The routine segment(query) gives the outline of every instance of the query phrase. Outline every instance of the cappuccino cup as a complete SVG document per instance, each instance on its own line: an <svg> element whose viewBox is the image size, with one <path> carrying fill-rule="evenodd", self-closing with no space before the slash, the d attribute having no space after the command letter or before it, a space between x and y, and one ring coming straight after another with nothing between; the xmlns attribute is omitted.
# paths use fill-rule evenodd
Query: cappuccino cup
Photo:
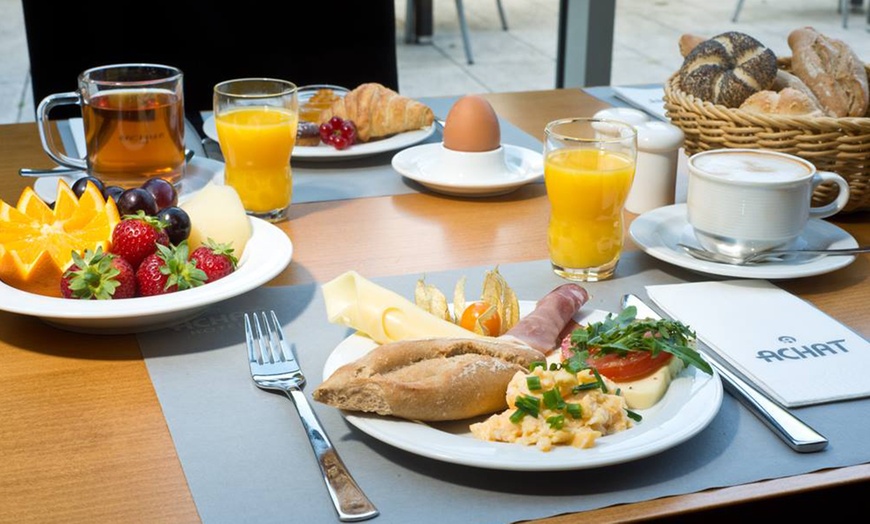
<svg viewBox="0 0 870 524"><path fill-rule="evenodd" d="M157 176L177 185L183 176L185 160L183 88L183 74L178 68L154 64L116 64L89 69L79 74L77 91L51 94L44 98L37 107L37 124L44 151L58 164L85 171L109 185L116 185L126 188L139 186L148 178ZM71 157L58 145L49 118L52 109L64 105L77 105L81 107L86 147L83 158Z"/></svg>
<svg viewBox="0 0 870 524"><path fill-rule="evenodd" d="M688 161L687 219L697 240L705 249L730 255L741 256L773 249L792 247L804 230L809 219L830 217L843 209L849 200L849 186L846 180L836 173L816 170L813 164L797 156L768 150L746 149L719 149L693 154ZM840 188L836 200L823 206L811 207L813 190L822 183L834 183Z"/></svg>

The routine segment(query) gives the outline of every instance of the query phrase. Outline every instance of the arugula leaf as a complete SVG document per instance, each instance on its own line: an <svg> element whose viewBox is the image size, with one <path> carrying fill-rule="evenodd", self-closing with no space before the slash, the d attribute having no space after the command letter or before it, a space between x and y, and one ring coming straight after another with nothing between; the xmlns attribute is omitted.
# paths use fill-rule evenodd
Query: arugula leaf
<svg viewBox="0 0 870 524"><path fill-rule="evenodd" d="M680 359L687 365L692 365L707 373L712 375L712 368L691 345L696 339L696 334L687 326L678 321L663 319L657 320L636 318L637 310L634 305L624 308L615 318L611 312L603 321L590 324L583 328L576 329L571 336L572 348L575 352L576 362L585 365L585 359L590 348L597 348L602 354L613 353L624 356L630 351L650 351L654 357L663 351L671 354Z"/></svg>

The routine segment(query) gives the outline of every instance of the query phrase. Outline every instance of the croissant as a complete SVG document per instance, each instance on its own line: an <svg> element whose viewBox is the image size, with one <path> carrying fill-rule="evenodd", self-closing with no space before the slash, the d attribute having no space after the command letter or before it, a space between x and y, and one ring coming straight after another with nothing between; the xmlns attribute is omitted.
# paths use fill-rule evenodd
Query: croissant
<svg viewBox="0 0 870 524"><path fill-rule="evenodd" d="M434 122L434 115L431 108L420 102L403 96L379 83L365 83L352 90L321 113L321 124L334 116L353 121L357 129L357 139L362 142L383 138L399 133L429 126Z"/></svg>

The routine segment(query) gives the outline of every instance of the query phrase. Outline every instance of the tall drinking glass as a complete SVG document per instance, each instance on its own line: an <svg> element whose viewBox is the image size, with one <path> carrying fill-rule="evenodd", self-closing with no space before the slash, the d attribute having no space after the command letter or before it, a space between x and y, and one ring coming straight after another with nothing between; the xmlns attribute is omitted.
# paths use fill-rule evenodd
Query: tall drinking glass
<svg viewBox="0 0 870 524"><path fill-rule="evenodd" d="M576 281L596 281L610 278L615 271L624 243L623 208L634 178L637 152L637 137L635 128L629 124L612 120L588 118L570 118L550 122L545 128L544 162L545 184L551 208L548 230L548 244L553 272L564 278Z"/></svg>
<svg viewBox="0 0 870 524"><path fill-rule="evenodd" d="M214 89L214 113L219 142L225 162L225 182L237 191L248 214L273 222L286 219L292 196L292 174L290 160L296 140L298 117L297 86L289 81L265 78L246 78L230 80L217 84Z"/></svg>

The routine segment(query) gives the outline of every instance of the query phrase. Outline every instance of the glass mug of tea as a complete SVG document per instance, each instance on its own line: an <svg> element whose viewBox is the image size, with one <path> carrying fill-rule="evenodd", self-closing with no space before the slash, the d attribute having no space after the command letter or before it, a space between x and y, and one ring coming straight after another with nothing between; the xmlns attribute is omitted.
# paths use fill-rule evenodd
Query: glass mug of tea
<svg viewBox="0 0 870 524"><path fill-rule="evenodd" d="M37 107L37 123L44 151L58 164L87 172L109 185L115 185L126 188L139 186L146 179L158 176L178 186L183 176L185 164L183 88L183 74L178 68L155 64L116 64L87 69L78 76L78 91L47 95ZM81 107L86 149L84 158L70 157L58 146L49 121L49 114L53 108L62 105L77 105Z"/></svg>

